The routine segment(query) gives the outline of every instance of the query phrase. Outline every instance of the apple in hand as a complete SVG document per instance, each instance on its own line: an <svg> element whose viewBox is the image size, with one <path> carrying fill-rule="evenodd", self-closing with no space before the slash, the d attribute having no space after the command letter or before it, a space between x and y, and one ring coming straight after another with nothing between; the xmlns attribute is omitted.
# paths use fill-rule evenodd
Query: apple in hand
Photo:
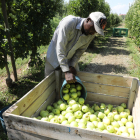
<svg viewBox="0 0 140 140"><path fill-rule="evenodd" d="M81 84L76 84L76 89L78 90L82 90L82 88Z"/></svg>
<svg viewBox="0 0 140 140"><path fill-rule="evenodd" d="M62 91L64 94L68 94L69 93L69 89L67 88L63 88Z"/></svg>

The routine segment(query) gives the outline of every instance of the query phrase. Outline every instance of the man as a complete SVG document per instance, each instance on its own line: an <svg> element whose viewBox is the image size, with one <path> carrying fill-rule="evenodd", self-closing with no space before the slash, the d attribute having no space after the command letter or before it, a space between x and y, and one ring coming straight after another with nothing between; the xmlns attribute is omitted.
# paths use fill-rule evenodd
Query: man
<svg viewBox="0 0 140 140"><path fill-rule="evenodd" d="M60 66L62 70L65 74L65 78L68 84L69 83L75 83L76 79L75 81L76 70L79 70L78 63L78 61L83 53L84 53L90 43L93 39L96 33L98 33L104 36L104 32L103 31L107 23L106 18L106 17L103 13L99 12L92 12L89 16L88 18L83 18L77 17L70 15L61 20L58 26L55 31L52 39L47 52L45 67L45 76L49 75L55 69Z"/></svg>

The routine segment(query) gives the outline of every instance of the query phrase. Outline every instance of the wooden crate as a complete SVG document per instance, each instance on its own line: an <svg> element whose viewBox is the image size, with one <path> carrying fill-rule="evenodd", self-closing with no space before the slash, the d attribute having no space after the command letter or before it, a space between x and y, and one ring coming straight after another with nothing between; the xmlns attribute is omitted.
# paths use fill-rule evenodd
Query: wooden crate
<svg viewBox="0 0 140 140"><path fill-rule="evenodd" d="M30 91L13 105L7 110L3 114L4 120L6 127L9 139L12 140L24 139L29 140L49 140L53 139L66 140L136 140L140 139L140 83L137 78L121 76L98 74L83 72L78 72L78 76L82 81L87 90L87 96L86 103L92 104L95 103L100 103L102 102L108 104L119 105L124 102L131 111L133 116L133 122L135 126L135 132L136 138L131 138L119 136L114 134L110 134L101 132L87 130L74 127L65 126L60 124L56 124L42 121L30 118L23 116L29 116L31 117L39 115L40 110L45 109L47 105L51 104L55 101L60 98L60 89L64 78L64 74L61 74L61 70L57 70L49 75Z"/></svg>

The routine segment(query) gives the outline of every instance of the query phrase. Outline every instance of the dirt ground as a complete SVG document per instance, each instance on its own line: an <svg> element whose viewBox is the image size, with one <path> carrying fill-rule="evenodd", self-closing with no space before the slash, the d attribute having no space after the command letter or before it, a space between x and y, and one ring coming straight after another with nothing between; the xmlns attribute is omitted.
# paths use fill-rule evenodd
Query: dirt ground
<svg viewBox="0 0 140 140"><path fill-rule="evenodd" d="M92 59L92 60L86 67L84 71L96 73L108 74L117 75L121 75L128 76L129 74L132 59L126 45L125 46L126 38L127 37L110 37L108 42L104 45L103 43L102 46L104 46L101 50L100 48L100 53L96 55L96 57ZM123 27L123 25L118 27L119 28ZM82 61L82 58L81 59Z"/></svg>

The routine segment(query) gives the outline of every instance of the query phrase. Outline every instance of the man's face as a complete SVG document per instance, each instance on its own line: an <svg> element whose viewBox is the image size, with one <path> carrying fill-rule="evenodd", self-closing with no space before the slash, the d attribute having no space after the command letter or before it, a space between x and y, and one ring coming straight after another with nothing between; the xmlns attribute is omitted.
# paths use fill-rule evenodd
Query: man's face
<svg viewBox="0 0 140 140"><path fill-rule="evenodd" d="M94 35L96 32L94 26L94 22L89 18L88 17L84 23L83 28L83 32L86 36L89 35Z"/></svg>

